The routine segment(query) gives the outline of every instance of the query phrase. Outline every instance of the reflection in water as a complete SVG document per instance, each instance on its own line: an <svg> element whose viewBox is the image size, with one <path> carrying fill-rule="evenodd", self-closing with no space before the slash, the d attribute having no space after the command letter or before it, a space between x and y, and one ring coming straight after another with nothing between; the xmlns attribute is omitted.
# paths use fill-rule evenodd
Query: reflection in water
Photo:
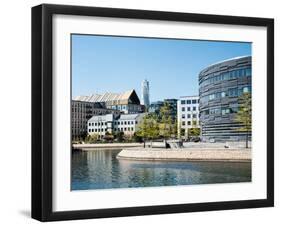
<svg viewBox="0 0 281 226"><path fill-rule="evenodd" d="M120 160L116 159L116 156L121 150L92 150L94 151L76 152L72 152L72 190L100 189L107 188L145 187L158 186L184 185L199 184L221 183L244 182L251 182L251 163L212 162L187 162L145 161L140 161Z"/></svg>

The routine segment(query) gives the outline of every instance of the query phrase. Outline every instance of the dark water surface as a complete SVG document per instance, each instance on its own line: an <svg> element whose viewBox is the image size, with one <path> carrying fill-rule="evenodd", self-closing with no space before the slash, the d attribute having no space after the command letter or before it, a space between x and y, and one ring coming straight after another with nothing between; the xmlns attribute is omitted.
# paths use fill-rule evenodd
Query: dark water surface
<svg viewBox="0 0 281 226"><path fill-rule="evenodd" d="M212 162L192 162L144 161L116 160L116 156L121 150L102 150L97 150L72 153L72 190L102 189L109 188L147 187L158 186L184 185L201 184L222 183L245 182L251 182L251 163Z"/></svg>

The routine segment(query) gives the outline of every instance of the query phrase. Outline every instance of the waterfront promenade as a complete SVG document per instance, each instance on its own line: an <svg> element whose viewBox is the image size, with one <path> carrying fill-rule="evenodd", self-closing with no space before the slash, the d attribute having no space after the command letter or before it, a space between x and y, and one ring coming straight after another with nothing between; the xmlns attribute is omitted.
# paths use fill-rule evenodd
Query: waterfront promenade
<svg viewBox="0 0 281 226"><path fill-rule="evenodd" d="M118 159L137 160L141 160L148 161L146 160L157 161L209 161L244 162L251 162L251 149L237 148L233 149L219 148L216 149L212 148L182 148L178 149L146 148L126 148L121 151L117 156Z"/></svg>

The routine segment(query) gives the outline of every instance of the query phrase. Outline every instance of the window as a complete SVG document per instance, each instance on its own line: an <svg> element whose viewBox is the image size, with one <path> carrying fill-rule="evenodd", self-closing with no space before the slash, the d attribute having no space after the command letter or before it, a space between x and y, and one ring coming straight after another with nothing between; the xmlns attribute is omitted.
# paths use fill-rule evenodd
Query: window
<svg viewBox="0 0 281 226"><path fill-rule="evenodd" d="M248 93L249 91L249 87L243 87L243 93Z"/></svg>
<svg viewBox="0 0 281 226"><path fill-rule="evenodd" d="M194 100L196 99L192 100L192 104L196 104L196 100Z"/></svg>
<svg viewBox="0 0 281 226"><path fill-rule="evenodd" d="M190 118L192 116L189 114L187 114L187 118Z"/></svg>
<svg viewBox="0 0 281 226"><path fill-rule="evenodd" d="M185 104L185 100L181 100L181 104Z"/></svg>
<svg viewBox="0 0 281 226"><path fill-rule="evenodd" d="M187 125L191 125L191 121L189 121L188 120Z"/></svg>
<svg viewBox="0 0 281 226"><path fill-rule="evenodd" d="M126 122L125 120L124 125L127 125L127 121Z"/></svg>
<svg viewBox="0 0 281 226"><path fill-rule="evenodd" d="M246 76L250 76L251 74L251 68L247 68L245 74L246 72Z"/></svg>
<svg viewBox="0 0 281 226"><path fill-rule="evenodd" d="M194 111L196 111L196 107L194 105L193 110Z"/></svg>
<svg viewBox="0 0 281 226"><path fill-rule="evenodd" d="M191 104L191 100L187 100L186 102L187 104Z"/></svg>
<svg viewBox="0 0 281 226"><path fill-rule="evenodd" d="M182 111L185 111L185 107L182 107Z"/></svg>
<svg viewBox="0 0 281 226"><path fill-rule="evenodd" d="M230 97L236 97L238 94L238 89L236 88L232 88L228 90L228 93Z"/></svg>
<svg viewBox="0 0 281 226"><path fill-rule="evenodd" d="M185 121L182 121L182 126L185 126Z"/></svg>
<svg viewBox="0 0 281 226"><path fill-rule="evenodd" d="M229 104L229 113L237 113L238 111L238 103L231 103L233 104Z"/></svg>
<svg viewBox="0 0 281 226"><path fill-rule="evenodd" d="M226 96L226 93L224 92L222 92L221 95L222 98Z"/></svg>
<svg viewBox="0 0 281 226"><path fill-rule="evenodd" d="M209 96L209 100L211 100L215 99L215 94L210 94Z"/></svg>
<svg viewBox="0 0 281 226"><path fill-rule="evenodd" d="M221 113L223 115L229 114L230 113L230 109L228 108L222 108Z"/></svg>
<svg viewBox="0 0 281 226"><path fill-rule="evenodd" d="M193 114L192 117L195 118L197 117L197 114Z"/></svg>
<svg viewBox="0 0 281 226"><path fill-rule="evenodd" d="M187 107L187 111L190 111L190 107Z"/></svg>
<svg viewBox="0 0 281 226"><path fill-rule="evenodd" d="M185 114L182 114L182 119L185 119Z"/></svg>

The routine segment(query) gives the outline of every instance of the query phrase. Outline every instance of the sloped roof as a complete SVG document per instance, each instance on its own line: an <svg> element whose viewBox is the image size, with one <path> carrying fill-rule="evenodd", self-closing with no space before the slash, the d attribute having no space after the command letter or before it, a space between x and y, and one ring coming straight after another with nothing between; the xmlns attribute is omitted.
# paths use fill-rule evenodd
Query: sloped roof
<svg viewBox="0 0 281 226"><path fill-rule="evenodd" d="M130 90L122 93L113 93L107 92L103 94L93 94L89 96L78 96L73 98L73 100L76 100L90 102L102 102L117 101L121 101L128 100L133 93L135 93L135 91L134 90Z"/></svg>

